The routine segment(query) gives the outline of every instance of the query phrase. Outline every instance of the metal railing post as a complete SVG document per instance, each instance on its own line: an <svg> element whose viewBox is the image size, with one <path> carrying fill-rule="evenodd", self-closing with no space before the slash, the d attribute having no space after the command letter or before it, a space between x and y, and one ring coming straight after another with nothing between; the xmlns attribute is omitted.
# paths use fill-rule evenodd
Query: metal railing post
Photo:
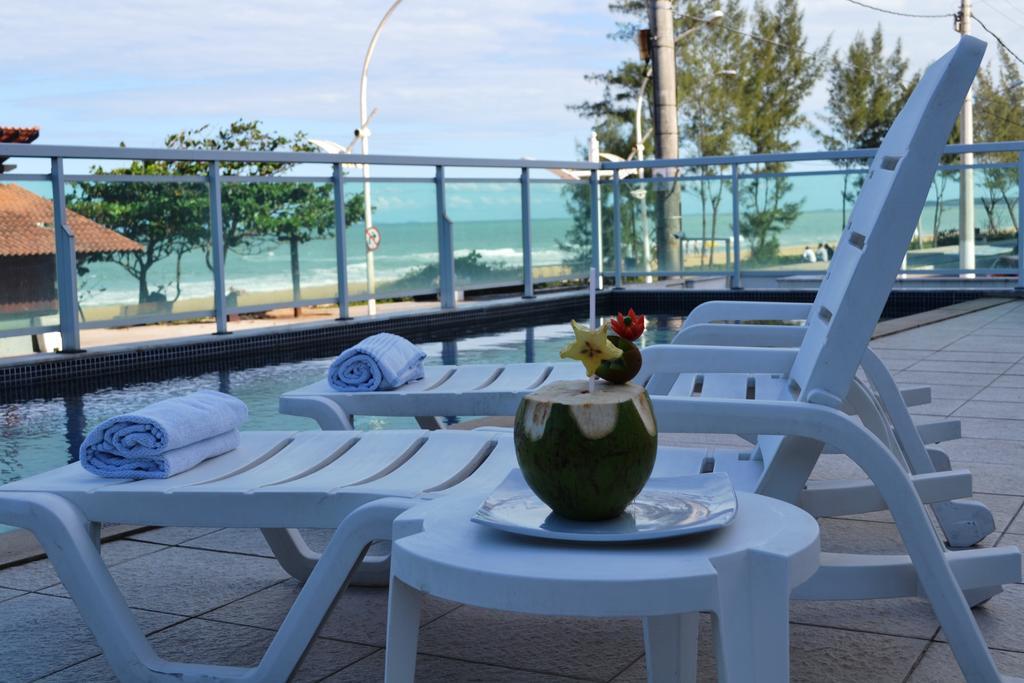
<svg viewBox="0 0 1024 683"><path fill-rule="evenodd" d="M732 280L730 284L730 289L742 289L740 257L740 230L739 226L740 212L739 189L738 165L734 163L731 168L732 215L733 251L733 269Z"/></svg>
<svg viewBox="0 0 1024 683"><path fill-rule="evenodd" d="M1018 200L1017 259L1018 277L1016 287L1017 290L1024 290L1024 152L1018 151Z"/></svg>
<svg viewBox="0 0 1024 683"><path fill-rule="evenodd" d="M620 192L621 190L619 170L614 168L612 178L613 204L613 233L614 247L615 289L623 289L623 284L622 239L621 210L621 201Z"/></svg>
<svg viewBox="0 0 1024 683"><path fill-rule="evenodd" d="M443 166L437 165L435 174L439 261L439 298L443 309L455 309L455 280L454 253L452 229L452 222L447 215L446 210L445 181L445 171Z"/></svg>
<svg viewBox="0 0 1024 683"><path fill-rule="evenodd" d="M339 320L349 319L349 296L347 284L346 224L344 190L344 177L341 163L334 163L333 168L332 181L333 185L336 243L336 271L338 292Z"/></svg>
<svg viewBox="0 0 1024 683"><path fill-rule="evenodd" d="M531 299L535 297L533 286L531 218L530 211L530 173L529 168L522 168L520 177L521 191L521 212L522 234L523 264L523 299Z"/></svg>
<svg viewBox="0 0 1024 683"><path fill-rule="evenodd" d="M63 165L63 159L54 156L51 160L51 174L53 201L55 246L56 256L55 260L58 295L59 326L61 337L61 352L68 353L81 352L77 300L78 294L75 238L67 223Z"/></svg>
<svg viewBox="0 0 1024 683"><path fill-rule="evenodd" d="M591 266L597 272L597 289L603 288L602 266L602 253L600 198L599 173L595 168L590 174L590 197L592 244L592 261Z"/></svg>
<svg viewBox="0 0 1024 683"><path fill-rule="evenodd" d="M228 334L226 312L226 299L224 265L225 251L223 233L223 225L220 165L218 161L211 161L208 168L211 247L214 282L214 306L216 326L215 335Z"/></svg>

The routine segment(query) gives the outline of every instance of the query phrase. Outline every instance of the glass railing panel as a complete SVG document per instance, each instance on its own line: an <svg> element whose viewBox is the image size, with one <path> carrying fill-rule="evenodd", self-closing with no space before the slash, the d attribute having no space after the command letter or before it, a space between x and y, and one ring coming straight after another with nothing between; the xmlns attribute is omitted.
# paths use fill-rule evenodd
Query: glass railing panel
<svg viewBox="0 0 1024 683"><path fill-rule="evenodd" d="M453 225L456 289L474 289L505 285L517 285L523 283L521 188L520 182L463 182L449 179L446 183L446 199L447 213Z"/></svg>
<svg viewBox="0 0 1024 683"><path fill-rule="evenodd" d="M586 277L591 266L590 188L587 182L531 180L530 187L531 213L531 244L532 268L535 281L539 283ZM534 171L535 175L540 175L542 171ZM606 236L610 235L606 227Z"/></svg>
<svg viewBox="0 0 1024 683"><path fill-rule="evenodd" d="M825 168L820 173L798 167L787 173L778 169L742 168L739 183L739 220L741 269L761 271L788 286L816 286L827 267L856 198L862 176L858 169L840 173Z"/></svg>
<svg viewBox="0 0 1024 683"><path fill-rule="evenodd" d="M975 210L975 250L976 268L980 270L994 270L997 277L1015 276L1018 264L1019 196L1019 166L1014 153L975 155L975 162L984 166L973 170Z"/></svg>
<svg viewBox="0 0 1024 683"><path fill-rule="evenodd" d="M421 182L394 182L373 180L371 188L372 226L379 238L375 252L367 249L365 217L348 225L346 239L349 293L352 301L365 300L369 291L373 291L376 298L381 298L438 292L438 244L436 188L432 180L426 179ZM345 181L346 203L364 192L364 185L357 177Z"/></svg>
<svg viewBox="0 0 1024 683"><path fill-rule="evenodd" d="M255 180L233 180L222 183L222 208L225 254L225 285L228 311L267 309L288 306L297 301L317 301L337 297L334 201L331 182L262 182Z"/></svg>
<svg viewBox="0 0 1024 683"><path fill-rule="evenodd" d="M113 326L132 323L133 319L166 319L194 313L197 318L211 315L214 307L209 232L209 192L206 182L121 182L99 180L68 182L66 188L68 215L73 228L77 221L82 227L82 233L96 236L87 240L76 234L79 318L84 323L108 322Z"/></svg>
<svg viewBox="0 0 1024 683"><path fill-rule="evenodd" d="M30 328L59 324L56 283L54 222L51 185L46 182L0 182L0 332L9 333ZM0 356L26 354L33 352L33 340L27 336L0 337Z"/></svg>

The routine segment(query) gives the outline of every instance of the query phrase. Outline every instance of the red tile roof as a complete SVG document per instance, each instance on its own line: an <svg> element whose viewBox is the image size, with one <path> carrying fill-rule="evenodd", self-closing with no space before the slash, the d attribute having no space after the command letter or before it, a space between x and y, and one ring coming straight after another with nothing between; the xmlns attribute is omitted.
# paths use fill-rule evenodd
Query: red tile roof
<svg viewBox="0 0 1024 683"><path fill-rule="evenodd" d="M50 201L14 184L0 184L0 256L55 255L55 241L53 231L53 207ZM75 212L67 210L68 225L76 238L76 253L124 252L144 250L142 245Z"/></svg>
<svg viewBox="0 0 1024 683"><path fill-rule="evenodd" d="M10 127L0 126L0 142L7 143L30 143L38 138L40 130L38 127Z"/></svg>

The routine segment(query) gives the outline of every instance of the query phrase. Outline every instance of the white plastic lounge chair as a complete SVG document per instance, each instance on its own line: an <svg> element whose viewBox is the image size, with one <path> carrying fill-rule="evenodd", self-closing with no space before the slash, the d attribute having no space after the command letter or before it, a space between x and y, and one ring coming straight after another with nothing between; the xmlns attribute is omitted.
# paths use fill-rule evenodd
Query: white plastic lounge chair
<svg viewBox="0 0 1024 683"><path fill-rule="evenodd" d="M798 308L809 322L797 332L764 331L763 342L786 339L788 344L808 349L822 342L821 326L828 328L834 315L844 320L843 337L818 354L802 353L799 358L815 358L816 371L844 378L846 384L828 389L833 406L858 415L869 429L904 458L908 471L930 487L920 492L933 507L947 539L953 547L973 546L995 529L991 512L977 501L952 501L971 494L958 485L968 473L950 471L948 459L940 451L928 451L889 372L867 346L907 248L927 192L926 176L933 173L946 135L945 122L937 113L944 104L938 84L954 94L962 84L965 93L975 72L937 74L924 90L919 86L877 152L835 254L810 310ZM549 381L582 378L582 369L577 363L485 365L428 367L426 378L389 392L336 392L324 380L281 396L281 412L313 418L325 429L352 429L351 415L416 416L421 426L436 427L435 415L513 415L522 395ZM755 368L756 347L727 355L735 362L716 371L706 368L686 372L673 364L678 355L651 352L656 346L644 350L644 369L637 381L644 382L655 403L667 396L756 399L795 399L800 391L792 391L797 373L807 371L795 365L768 372ZM870 487L863 482L826 482L807 494L822 501L813 511L821 515L840 514L864 495L871 500ZM857 368L862 367L870 385L856 379ZM698 324L689 337L696 342L704 326ZM684 356L695 347L676 347Z"/></svg>
<svg viewBox="0 0 1024 683"><path fill-rule="evenodd" d="M291 675L370 543L391 538L393 518L417 501L442 495L478 492L483 499L515 465L514 444L508 433L445 431L243 433L239 448L170 479L130 481L99 479L74 464L0 487L0 522L29 529L40 541L116 674L123 681L283 681ZM902 463L876 438L839 410L802 401L756 401L680 398L661 402L657 420L680 430L731 433L738 423L762 433L784 432L775 455L760 462L740 454L725 458L717 448L714 461L732 473L738 486L752 486L769 495L789 494L791 472L813 466L813 452L826 438L841 446L876 483L880 505L890 509L910 555L866 556L823 554L821 570L798 590L795 597L810 599L852 599L925 595L930 600L968 681L1001 680L961 591L988 590L994 582L1013 582L1020 578L1020 554L1014 546L944 552ZM257 668L247 669L165 661L153 653L100 556L97 541L100 522L265 529L286 533L288 527L337 528ZM710 456L706 449L660 448L655 471L657 477L696 473ZM704 365L714 363L712 354L687 355ZM769 351L762 366L772 367Z"/></svg>
<svg viewBox="0 0 1024 683"><path fill-rule="evenodd" d="M0 522L28 528L38 537L118 675L125 680L284 680L299 662L320 623L369 543L391 537L390 521L417 498L459 491L488 493L515 463L510 437L486 432L336 432L248 433L239 448L171 479L130 482L98 479L74 464L0 487ZM658 474L706 471L709 467L729 471L738 487L796 502L805 494L807 479L826 441L835 445L863 469L875 486L871 494L857 497L858 508L890 509L909 556L824 556L822 569L798 590L798 598L852 599L923 594L929 599L968 681L1001 681L962 592L987 589L1020 578L1020 552L1011 547L944 552L917 491L929 488L910 478L900 457L839 409L837 394L848 389L858 359L835 354L842 346L868 334L857 321L860 313L835 299L845 286L823 286L826 293L800 350L655 347L654 362L673 362L678 372L731 372L741 357L747 372L786 375L782 400L666 397L655 405L664 431L733 433L738 425L761 436L755 452L726 454L722 449L660 449ZM94 540L100 522L274 529L288 539L294 527L337 528L258 668L249 670L167 662L156 657L138 629L100 557ZM984 51L981 41L968 37L927 72L905 110L919 121L926 107L941 132L924 127L922 138L902 115L893 129L905 135L905 146L887 145L872 169L878 181L892 185L898 201L859 206L869 215L863 233L848 229L844 239L861 241L881 238L876 224L901 225L917 213L899 205L904 197L923 197L928 183L921 171L935 168L941 143ZM869 277L875 268L886 269L888 258L870 259L852 252L837 275L870 292L887 285ZM302 573L302 558L285 554L282 562L290 571Z"/></svg>

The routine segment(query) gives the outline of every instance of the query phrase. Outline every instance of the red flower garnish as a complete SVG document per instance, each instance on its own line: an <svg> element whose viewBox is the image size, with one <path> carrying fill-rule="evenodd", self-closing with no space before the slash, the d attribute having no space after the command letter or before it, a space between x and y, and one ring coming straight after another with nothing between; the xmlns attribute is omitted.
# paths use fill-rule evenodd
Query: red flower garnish
<svg viewBox="0 0 1024 683"><path fill-rule="evenodd" d="M637 315L631 307L625 316L620 311L616 317L611 318L610 325L613 331L620 337L630 341L634 341L642 335L645 329L645 319L643 315Z"/></svg>

